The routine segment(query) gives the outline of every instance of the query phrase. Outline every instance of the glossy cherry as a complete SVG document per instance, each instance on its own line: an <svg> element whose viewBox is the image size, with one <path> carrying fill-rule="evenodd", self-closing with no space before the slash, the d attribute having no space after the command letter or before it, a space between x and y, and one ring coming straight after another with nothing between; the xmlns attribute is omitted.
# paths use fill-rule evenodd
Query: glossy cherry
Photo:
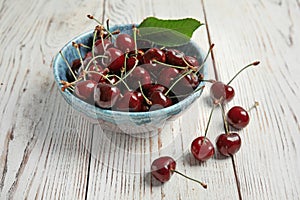
<svg viewBox="0 0 300 200"><path fill-rule="evenodd" d="M227 85L222 82L218 81L215 81L211 86L210 91L210 95L214 103L223 103L231 101L235 95L235 91L234 90L231 86Z"/></svg>
<svg viewBox="0 0 300 200"><path fill-rule="evenodd" d="M138 66L132 71L126 80L129 87L130 88L134 90L135 90L139 88L139 82L141 85L150 84L152 82L151 79L151 77L149 73L146 69L143 68Z"/></svg>
<svg viewBox="0 0 300 200"><path fill-rule="evenodd" d="M186 66L186 63L184 61L184 55L185 57L184 53L176 49L169 49L165 51L166 58L166 62L169 64L177 66Z"/></svg>
<svg viewBox="0 0 300 200"><path fill-rule="evenodd" d="M102 43L102 39L98 39L95 43L95 55L102 55L104 54L106 50L112 47L113 47L113 45L109 39L104 39Z"/></svg>
<svg viewBox="0 0 300 200"><path fill-rule="evenodd" d="M201 161L205 161L209 159L213 156L215 152L214 147L210 140L204 136L200 136L193 140L193 141L191 145L191 151L193 155L197 160Z"/></svg>
<svg viewBox="0 0 300 200"><path fill-rule="evenodd" d="M157 83L162 85L168 88L169 88L177 77L179 77L180 74L178 69L174 68L170 68L172 67L169 68L165 68L161 71L157 80Z"/></svg>
<svg viewBox="0 0 300 200"><path fill-rule="evenodd" d="M189 65L194 66L194 67L199 66L199 62L198 61L195 57L191 56L186 56L184 57L186 61Z"/></svg>
<svg viewBox="0 0 300 200"><path fill-rule="evenodd" d="M227 156L231 156L238 152L241 146L241 139L238 133L226 133L219 135L216 140L216 146L218 150L222 155Z"/></svg>
<svg viewBox="0 0 300 200"><path fill-rule="evenodd" d="M80 81L75 84L74 94L81 99L89 103L93 104L94 102L94 88L95 88L97 84L98 83L92 80L87 80L85 81Z"/></svg>
<svg viewBox="0 0 300 200"><path fill-rule="evenodd" d="M103 58L103 62L104 66L108 66L109 70L113 73L119 73L124 65L125 61L125 55L119 49L112 47L113 48L109 48L104 54L105 58Z"/></svg>
<svg viewBox="0 0 300 200"><path fill-rule="evenodd" d="M104 83L99 83L95 88L94 94L94 98L96 105L102 108L110 108L113 106L114 106L120 95L120 90L115 86L110 84Z"/></svg>
<svg viewBox="0 0 300 200"><path fill-rule="evenodd" d="M247 111L243 108L239 106L234 106L229 110L227 114L227 118L226 118L228 123L233 127L237 129L241 129L245 127L249 124L250 118Z"/></svg>
<svg viewBox="0 0 300 200"><path fill-rule="evenodd" d="M176 161L172 158L168 156L162 156L164 157L160 157L153 161L151 165L151 172L152 176L162 183L169 181L174 172L188 179L198 183L199 184L204 188L206 189L207 187L207 185L195 179L189 177L176 170Z"/></svg>
<svg viewBox="0 0 300 200"><path fill-rule="evenodd" d="M116 47L122 51L124 53L131 51L135 49L135 45L134 40L130 35L123 33L125 34L119 34L116 39L115 43Z"/></svg>
<svg viewBox="0 0 300 200"><path fill-rule="evenodd" d="M150 106L150 110L157 110L163 108L168 107L172 105L172 100L161 92L159 91L154 91L149 98L152 103L151 108Z"/></svg>
<svg viewBox="0 0 300 200"><path fill-rule="evenodd" d="M150 49L145 52L143 56L143 60L145 64L150 63L154 62L153 61L166 62L166 57L165 53L161 50L157 48L152 48Z"/></svg>
<svg viewBox="0 0 300 200"><path fill-rule="evenodd" d="M136 91L127 91L122 97L118 99L113 108L115 110L125 111L128 112L137 112L142 111L143 101L144 101L143 97L141 93Z"/></svg>

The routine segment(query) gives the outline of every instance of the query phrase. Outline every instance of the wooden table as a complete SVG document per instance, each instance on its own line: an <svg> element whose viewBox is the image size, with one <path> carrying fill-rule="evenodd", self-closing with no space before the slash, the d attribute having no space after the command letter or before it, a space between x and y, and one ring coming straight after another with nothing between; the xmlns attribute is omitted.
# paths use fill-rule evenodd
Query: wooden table
<svg viewBox="0 0 300 200"><path fill-rule="evenodd" d="M0 67L0 114L0 199L164 199L168 200L181 199L300 199L300 107L299 82L300 44L300 2L296 0L249 0L245 1L221 0L198 1L150 0L145 1L123 0L86 0L82 1L38 0L1 0L0 5ZM203 49L207 50L210 43L214 43L215 47L209 61L209 78L227 81L243 66L255 60L260 60L261 64L242 73L232 84L236 91L236 97L225 108L226 110L235 105L249 107L257 100L261 106L251 111L251 121L248 127L239 132L242 139L242 147L238 153L231 158L224 158L218 154L203 164L195 160L189 150L192 139L203 134L208 118L211 106L209 95L209 83L201 97L185 114L162 130L159 136L148 138L138 138L115 134L111 134L109 144L125 145L123 154L114 152L109 145L99 149L98 141L89 137L99 131L97 126L76 115L61 96L53 78L51 64L53 58L67 41L79 34L93 28L96 23L86 18L86 14L93 14L103 21L109 18L112 24L138 23L147 16L155 16L161 18L177 18L192 17L206 23L194 33L193 38ZM175 174L167 184L158 185L147 172L150 162L156 158L148 153L159 152L166 147L177 156L177 169L208 184L207 190ZM220 109L217 109L213 116L208 136L212 141L224 131ZM174 137L171 142L161 141L165 135ZM140 153L139 161L130 155Z"/></svg>

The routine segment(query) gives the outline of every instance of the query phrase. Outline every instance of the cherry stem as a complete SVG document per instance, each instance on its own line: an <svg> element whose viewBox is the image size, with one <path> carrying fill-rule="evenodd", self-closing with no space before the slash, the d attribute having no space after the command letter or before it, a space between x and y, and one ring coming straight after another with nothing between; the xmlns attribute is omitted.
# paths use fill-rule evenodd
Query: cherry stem
<svg viewBox="0 0 300 200"><path fill-rule="evenodd" d="M134 67L127 73L126 73L122 79L126 79L133 70L137 67L138 63L138 59L134 58L136 59ZM121 80L121 78L118 82L117 81L115 85L119 83Z"/></svg>
<svg viewBox="0 0 300 200"><path fill-rule="evenodd" d="M79 56L81 64L83 68L84 69L85 69L82 56L81 55L79 48L79 45L77 43L73 42L72 43L72 44L75 48ZM86 80L85 73L84 75L84 80Z"/></svg>
<svg viewBox="0 0 300 200"><path fill-rule="evenodd" d="M77 80L77 78L72 69L65 57L61 51L59 52L61 56L65 62L71 73L75 80Z"/></svg>
<svg viewBox="0 0 300 200"><path fill-rule="evenodd" d="M152 105L152 101L149 100L146 96L143 91L142 86L139 80L139 86L141 93L145 100L147 104L151 106Z"/></svg>
<svg viewBox="0 0 300 200"><path fill-rule="evenodd" d="M163 65L169 67L181 69L187 69L187 67L173 65L165 63L155 60L152 61L152 62Z"/></svg>
<svg viewBox="0 0 300 200"><path fill-rule="evenodd" d="M228 134L229 134L229 128L226 118L224 106L225 105L221 104L220 105L222 112L223 121L225 128L225 133Z"/></svg>
<svg viewBox="0 0 300 200"><path fill-rule="evenodd" d="M119 81L112 85L116 85L121 82L124 84L128 91L132 91L131 90L127 84L122 78L115 74L113 75L108 75L108 77L112 76L116 76L120 81Z"/></svg>
<svg viewBox="0 0 300 200"><path fill-rule="evenodd" d="M123 78L124 71L125 73L126 71L127 65L128 53L126 53L125 56L123 67L121 69L121 78Z"/></svg>
<svg viewBox="0 0 300 200"><path fill-rule="evenodd" d="M176 170L172 170L170 171L178 174L190 180L200 184L202 187L206 189L207 188L207 184L204 183L198 180L192 178Z"/></svg>
<svg viewBox="0 0 300 200"><path fill-rule="evenodd" d="M98 58L106 58L108 57L103 55L99 55L94 57L93 57L89 62L85 68L84 71L87 71L90 66L93 61L94 63L94 59L95 60Z"/></svg>
<svg viewBox="0 0 300 200"><path fill-rule="evenodd" d="M234 77L232 77L232 79L226 84L228 85L243 71L249 67L252 66L257 66L260 62L261 61L256 61L254 62L249 64L244 67L236 73Z"/></svg>
<svg viewBox="0 0 300 200"><path fill-rule="evenodd" d="M208 131L208 130L211 120L214 110L216 106L217 105L213 105L212 109L211 109L208 121L206 127L204 135L204 140L203 141L205 142Z"/></svg>
<svg viewBox="0 0 300 200"><path fill-rule="evenodd" d="M92 52L92 56L94 60L95 54L95 43L97 35L97 29L95 29L93 36ZM96 61L97 63L96 59L94 63L95 65L96 67Z"/></svg>
<svg viewBox="0 0 300 200"><path fill-rule="evenodd" d="M210 54L214 46L214 44L211 44L211 45L202 63L199 67L197 71L194 73L198 73L203 67L208 58L208 57Z"/></svg>
<svg viewBox="0 0 300 200"><path fill-rule="evenodd" d="M168 94L179 81L189 74L192 73L192 70L190 70L186 72L175 81L169 88L165 93L164 95L167 96Z"/></svg>
<svg viewBox="0 0 300 200"><path fill-rule="evenodd" d="M103 25L98 19L94 18L94 16L88 14L87 16L88 18L93 20L99 24L99 25L103 26ZM109 35L113 38L115 38L113 34L109 31L108 26L107 29L105 29Z"/></svg>
<svg viewBox="0 0 300 200"><path fill-rule="evenodd" d="M252 106L246 111L249 112L253 109L258 107L259 106L259 102L255 101L253 106Z"/></svg>
<svg viewBox="0 0 300 200"><path fill-rule="evenodd" d="M81 47L83 47L87 49L90 49L90 47L82 43L77 44Z"/></svg>
<svg viewBox="0 0 300 200"><path fill-rule="evenodd" d="M133 27L133 35L134 39L135 51L136 56L138 54L137 43L137 29L135 25Z"/></svg>

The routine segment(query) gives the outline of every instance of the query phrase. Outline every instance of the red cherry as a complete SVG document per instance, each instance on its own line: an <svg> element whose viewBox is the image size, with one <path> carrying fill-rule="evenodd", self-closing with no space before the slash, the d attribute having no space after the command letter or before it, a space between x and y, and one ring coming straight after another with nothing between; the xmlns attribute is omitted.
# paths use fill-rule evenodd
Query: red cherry
<svg viewBox="0 0 300 200"><path fill-rule="evenodd" d="M151 108L150 106L150 110L156 110L171 106L172 105L172 101L169 97L165 96L162 92L158 91L154 91L149 98L152 103Z"/></svg>
<svg viewBox="0 0 300 200"><path fill-rule="evenodd" d="M166 60L166 57L164 52L161 50L157 48L152 48L148 50L144 53L143 58L143 60L145 64L148 63L152 63L152 61L156 61L163 62L163 64Z"/></svg>
<svg viewBox="0 0 300 200"><path fill-rule="evenodd" d="M135 90L139 88L139 81L141 85L150 84L151 82L151 77L149 73L146 69L143 68L138 66L132 71L126 80L129 87L130 88Z"/></svg>
<svg viewBox="0 0 300 200"><path fill-rule="evenodd" d="M134 91L127 91L122 97L118 99L118 100L114 106L114 109L118 110L123 111L135 112L142 111L143 103L144 100L142 95L140 92Z"/></svg>
<svg viewBox="0 0 300 200"><path fill-rule="evenodd" d="M135 49L135 45L134 40L130 35L126 34L119 34L116 39L115 43L116 47L122 51L123 53L131 51Z"/></svg>
<svg viewBox="0 0 300 200"><path fill-rule="evenodd" d="M174 159L168 156L165 156L158 158L152 162L151 168L151 172L152 176L162 183L169 181L174 172L184 177L201 185L202 187L206 189L207 187L207 185L195 179L189 177L176 170L176 163Z"/></svg>
<svg viewBox="0 0 300 200"><path fill-rule="evenodd" d="M174 159L170 157L166 156L162 157L161 157L153 161L151 167L151 172L153 176L154 177L158 180L163 183L168 181L171 177L173 173L173 172L176 168L176 163Z"/></svg>
<svg viewBox="0 0 300 200"><path fill-rule="evenodd" d="M166 57L166 62L169 64L179 66L186 66L186 64L183 59L185 55L184 54L184 53L176 49L169 49L165 51Z"/></svg>
<svg viewBox="0 0 300 200"><path fill-rule="evenodd" d="M95 43L95 55L103 55L105 51L106 50L112 47L113 47L113 45L109 39L104 39L102 44L102 40L100 39L98 39Z"/></svg>
<svg viewBox="0 0 300 200"><path fill-rule="evenodd" d="M186 56L184 57L188 64L192 66L196 66L194 67L199 66L199 62L198 61L195 57L190 56Z"/></svg>
<svg viewBox="0 0 300 200"><path fill-rule="evenodd" d="M120 95L120 90L115 86L105 83L100 83L95 87L94 96L95 104L102 108L110 108L115 105L116 102Z"/></svg>
<svg viewBox="0 0 300 200"><path fill-rule="evenodd" d="M81 99L89 103L93 104L94 102L94 88L95 88L97 84L98 83L92 80L87 80L85 81L81 81L76 83L75 85L74 94Z"/></svg>
<svg viewBox="0 0 300 200"><path fill-rule="evenodd" d="M179 70L175 68L164 68L160 73L158 79L157 78L157 83L162 85L168 88L172 85L173 81L179 76Z"/></svg>
<svg viewBox="0 0 300 200"><path fill-rule="evenodd" d="M245 127L249 124L250 119L247 111L243 108L239 106L234 106L228 111L227 116L227 122L233 127L237 129L241 129Z"/></svg>
<svg viewBox="0 0 300 200"><path fill-rule="evenodd" d="M234 89L230 86L223 83L223 82L218 81L213 83L210 89L210 95L213 101L216 103L228 102L232 100L235 94Z"/></svg>
<svg viewBox="0 0 300 200"><path fill-rule="evenodd" d="M113 48L109 48L103 55L107 57L103 59L103 63L106 67L107 65L109 69L112 73L119 73L121 69L124 65L125 59L125 55L118 49L111 47Z"/></svg>
<svg viewBox="0 0 300 200"><path fill-rule="evenodd" d="M222 155L226 156L230 156L234 154L239 151L239 150L241 146L241 139L238 133L230 133L226 134L220 134L216 140L216 145L218 150Z"/></svg>
<svg viewBox="0 0 300 200"><path fill-rule="evenodd" d="M200 136L193 140L191 147L191 151L195 158L200 161L205 161L209 159L213 156L215 152L214 147L210 140L204 136Z"/></svg>

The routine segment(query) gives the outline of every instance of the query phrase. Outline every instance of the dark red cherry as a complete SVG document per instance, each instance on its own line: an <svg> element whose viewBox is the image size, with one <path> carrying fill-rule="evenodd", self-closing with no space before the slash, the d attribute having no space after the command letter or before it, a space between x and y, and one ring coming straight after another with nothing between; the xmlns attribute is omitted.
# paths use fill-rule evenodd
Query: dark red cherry
<svg viewBox="0 0 300 200"><path fill-rule="evenodd" d="M144 92L146 96L150 97L152 94L152 93L157 91L160 92L164 93L168 90L167 89L165 86L158 84L145 84L147 85L143 85L143 92Z"/></svg>
<svg viewBox="0 0 300 200"><path fill-rule="evenodd" d="M152 176L156 178L159 181L163 183L169 181L171 177L173 174L173 172L176 168L176 163L174 159L170 157L166 156L162 157L161 157L153 161L151 167L151 172Z"/></svg>
<svg viewBox="0 0 300 200"><path fill-rule="evenodd" d="M222 155L226 156L230 156L234 154L239 151L239 150L241 146L241 139L238 133L229 133L227 134L222 134L217 137L216 142L216 146L218 150Z"/></svg>
<svg viewBox="0 0 300 200"><path fill-rule="evenodd" d="M179 76L184 76L183 78L179 78L181 79L176 83L172 89L172 92L176 95L186 95L192 93L194 90L199 84L200 83L199 80L198 76L196 74L192 73L184 75L184 72L179 74L181 75Z"/></svg>
<svg viewBox="0 0 300 200"><path fill-rule="evenodd" d="M169 64L179 66L186 66L186 64L183 59L185 55L184 54L184 53L176 49L169 49L165 51L166 57L166 62Z"/></svg>
<svg viewBox="0 0 300 200"><path fill-rule="evenodd" d="M172 158L168 156L165 156L158 158L152 162L151 167L151 173L153 177L162 183L169 181L174 172L186 178L199 184L204 188L206 189L207 187L208 186L204 183L190 177L176 170L176 161Z"/></svg>
<svg viewBox="0 0 300 200"><path fill-rule="evenodd" d="M132 69L136 64L138 62L136 57L129 57L128 59L127 57L126 64L126 71L128 71Z"/></svg>
<svg viewBox="0 0 300 200"><path fill-rule="evenodd" d="M184 57L188 64L192 66L196 66L194 67L199 66L199 62L198 61L195 57L190 56L186 56Z"/></svg>
<svg viewBox="0 0 300 200"><path fill-rule="evenodd" d="M87 80L85 81L81 81L76 83L75 85L74 94L79 98L89 103L94 104L94 88L95 88L97 84L98 83L92 80Z"/></svg>
<svg viewBox="0 0 300 200"><path fill-rule="evenodd" d="M98 64L94 65L93 63L89 68L87 74L87 79L92 80L93 80L98 83L99 82L102 80L103 80L103 76L106 75L102 73L104 68Z"/></svg>
<svg viewBox="0 0 300 200"><path fill-rule="evenodd" d="M227 116L227 122L233 127L237 129L241 129L245 127L249 124L250 119L247 111L243 108L239 106L234 106L228 111Z"/></svg>
<svg viewBox="0 0 300 200"><path fill-rule="evenodd" d="M168 88L172 85L173 81L179 76L179 70L175 68L171 68L171 67L169 68L165 68L161 71L157 80L157 83L162 85Z"/></svg>
<svg viewBox="0 0 300 200"><path fill-rule="evenodd" d="M209 159L213 156L215 152L214 147L210 140L204 136L200 136L193 140L193 141L191 145L191 151L193 155L197 160L201 161L205 161Z"/></svg>
<svg viewBox="0 0 300 200"><path fill-rule="evenodd" d="M135 45L134 40L130 35L126 34L119 34L116 39L115 44L118 49L119 49L124 53L131 51L135 49Z"/></svg>
<svg viewBox="0 0 300 200"><path fill-rule="evenodd" d="M127 91L121 98L120 97L114 106L115 111L116 110L130 112L137 112L142 111L143 103L144 100L142 95L140 92L134 91Z"/></svg>
<svg viewBox="0 0 300 200"><path fill-rule="evenodd" d="M156 110L171 106L172 105L172 101L169 97L165 96L162 92L158 91L154 91L149 98L152 103L151 108L150 106L150 110Z"/></svg>
<svg viewBox="0 0 300 200"><path fill-rule="evenodd" d="M161 50L157 48L152 48L148 50L144 53L143 58L143 60L145 64L150 63L154 62L152 61L157 61L165 63L166 59L165 53Z"/></svg>
<svg viewBox="0 0 300 200"><path fill-rule="evenodd" d="M104 51L110 48L114 46L113 45L109 39L104 39L102 44L102 41L103 40L99 39L95 42L95 55L102 55L106 52Z"/></svg>
<svg viewBox="0 0 300 200"><path fill-rule="evenodd" d="M235 94L234 89L229 85L224 84L223 82L217 81L212 84L210 90L210 95L213 101L218 103L221 102L219 103L225 102L223 103L228 102L232 100Z"/></svg>
<svg viewBox="0 0 300 200"><path fill-rule="evenodd" d="M103 59L103 63L106 67L107 65L109 69L112 73L119 73L121 69L124 65L125 59L125 55L118 49L111 47L113 48L109 48L103 55L107 57Z"/></svg>
<svg viewBox="0 0 300 200"><path fill-rule="evenodd" d="M130 88L134 90L138 89L139 87L139 81L141 85L150 84L151 82L151 78L149 72L145 69L141 67L138 66L132 71L126 80L129 87Z"/></svg>
<svg viewBox="0 0 300 200"><path fill-rule="evenodd" d="M94 96L95 104L102 108L110 108L113 106L114 106L120 95L120 91L117 87L110 84L104 83L100 83L95 87Z"/></svg>

